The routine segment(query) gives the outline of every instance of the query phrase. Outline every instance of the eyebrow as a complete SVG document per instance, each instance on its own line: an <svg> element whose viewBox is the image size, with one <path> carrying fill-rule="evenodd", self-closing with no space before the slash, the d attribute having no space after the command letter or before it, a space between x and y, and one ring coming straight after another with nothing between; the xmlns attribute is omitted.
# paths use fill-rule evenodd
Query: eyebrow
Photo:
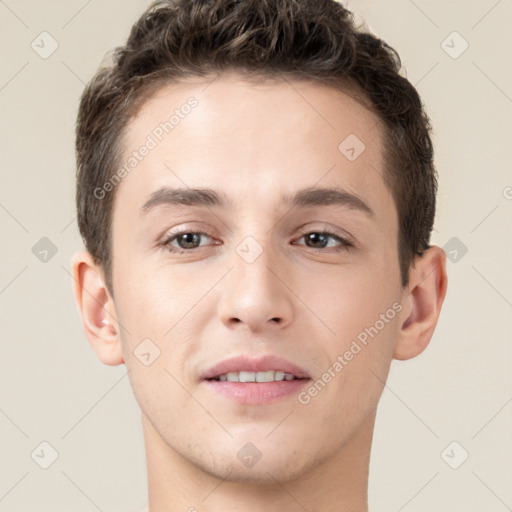
<svg viewBox="0 0 512 512"><path fill-rule="evenodd" d="M149 198L141 208L141 213L146 214L158 206L167 205L208 206L223 208L233 207L233 202L222 192L207 188L185 188L173 189L166 187L162 187L151 194ZM309 187L297 191L294 195L286 194L281 197L284 204L293 207L306 207L336 205L362 212L373 218L376 214L360 197L339 187L329 187L325 188Z"/></svg>

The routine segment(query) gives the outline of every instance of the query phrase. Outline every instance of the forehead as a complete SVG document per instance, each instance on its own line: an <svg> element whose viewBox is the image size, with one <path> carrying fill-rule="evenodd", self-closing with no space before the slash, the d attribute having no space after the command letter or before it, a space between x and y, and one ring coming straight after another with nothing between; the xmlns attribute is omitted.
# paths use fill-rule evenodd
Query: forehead
<svg viewBox="0 0 512 512"><path fill-rule="evenodd" d="M296 189L319 185L341 187L367 199L375 211L394 210L391 196L383 181L383 126L380 119L353 97L353 93L346 93L315 82L286 80L249 83L237 74L224 74L218 77L162 86L145 102L127 127L124 139L124 163L145 146L149 148L128 170L116 193L116 200L140 209L153 192L163 187L205 187L220 189L239 206L268 206L271 210L284 195L292 195Z"/></svg>

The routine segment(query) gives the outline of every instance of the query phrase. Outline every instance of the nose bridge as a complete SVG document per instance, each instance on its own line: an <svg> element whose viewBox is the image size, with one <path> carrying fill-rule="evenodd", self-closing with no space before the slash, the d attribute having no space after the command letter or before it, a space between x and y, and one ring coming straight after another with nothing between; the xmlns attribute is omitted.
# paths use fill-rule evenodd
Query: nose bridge
<svg viewBox="0 0 512 512"><path fill-rule="evenodd" d="M275 264L275 252L271 246L272 242L271 237L267 236L263 241L261 235L258 241L254 235L248 235L236 247L235 251L236 255L233 259L234 271L236 278L239 282L251 287L255 284L257 288L261 288L260 292L270 291L270 289L275 287L275 277L270 270Z"/></svg>
<svg viewBox="0 0 512 512"><path fill-rule="evenodd" d="M241 298L249 302L264 299L264 297L270 298L274 296L278 293L276 280L274 274L269 270L275 266L275 252L271 246L272 241L270 236L266 236L264 241L262 236L258 237L258 241L254 235L248 235L236 247L233 259L235 287Z"/></svg>
<svg viewBox="0 0 512 512"><path fill-rule="evenodd" d="M223 290L219 313L226 324L244 323L253 330L260 329L271 324L278 324L282 326L291 321L292 309L289 292L279 277L279 256L272 246L272 236L268 233L264 236L247 235L235 248L232 257L230 266L232 270Z"/></svg>

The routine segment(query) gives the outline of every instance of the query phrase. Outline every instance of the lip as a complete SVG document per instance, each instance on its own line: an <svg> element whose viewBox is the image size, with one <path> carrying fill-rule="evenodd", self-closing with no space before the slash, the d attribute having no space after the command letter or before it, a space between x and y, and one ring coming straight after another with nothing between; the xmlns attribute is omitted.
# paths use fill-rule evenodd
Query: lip
<svg viewBox="0 0 512 512"><path fill-rule="evenodd" d="M224 381L207 380L201 381L208 389L222 396L239 404L250 405L265 405L289 398L296 395L306 386L312 381L309 379L303 379L299 380L280 381L256 383L256 382L245 383Z"/></svg>
<svg viewBox="0 0 512 512"><path fill-rule="evenodd" d="M201 376L202 380L211 379L227 373L244 371L261 372L273 370L280 370L292 374L299 379L309 379L310 377L306 370L278 356L270 355L257 358L251 358L244 356L233 357L222 361L216 364L204 372Z"/></svg>
<svg viewBox="0 0 512 512"><path fill-rule="evenodd" d="M268 355L255 359L244 356L227 359L216 364L201 375L201 381L210 390L240 404L251 405L264 405L288 398L298 393L302 388L310 383L311 379L306 370L278 356ZM280 370L294 375L297 380L265 382L252 382L246 383L225 381L207 380L227 373L244 371L261 372L270 370Z"/></svg>

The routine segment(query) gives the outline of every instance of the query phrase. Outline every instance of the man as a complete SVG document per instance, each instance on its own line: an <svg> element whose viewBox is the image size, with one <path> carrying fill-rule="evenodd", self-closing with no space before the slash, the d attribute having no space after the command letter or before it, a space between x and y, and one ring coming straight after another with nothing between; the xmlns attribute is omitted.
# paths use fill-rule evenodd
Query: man
<svg viewBox="0 0 512 512"><path fill-rule="evenodd" d="M134 25L126 45L117 49L112 64L101 69L84 90L77 122L78 222L87 250L74 255L75 296L88 340L101 361L108 365L126 364L133 391L141 410L148 471L149 511L366 511L369 458L377 407L392 359L410 359L426 349L437 323L447 286L445 255L440 247L428 245L434 218L437 185L428 117L413 86L399 74L400 58L383 41L354 27L350 12L333 0L172 0L152 5Z"/></svg>

